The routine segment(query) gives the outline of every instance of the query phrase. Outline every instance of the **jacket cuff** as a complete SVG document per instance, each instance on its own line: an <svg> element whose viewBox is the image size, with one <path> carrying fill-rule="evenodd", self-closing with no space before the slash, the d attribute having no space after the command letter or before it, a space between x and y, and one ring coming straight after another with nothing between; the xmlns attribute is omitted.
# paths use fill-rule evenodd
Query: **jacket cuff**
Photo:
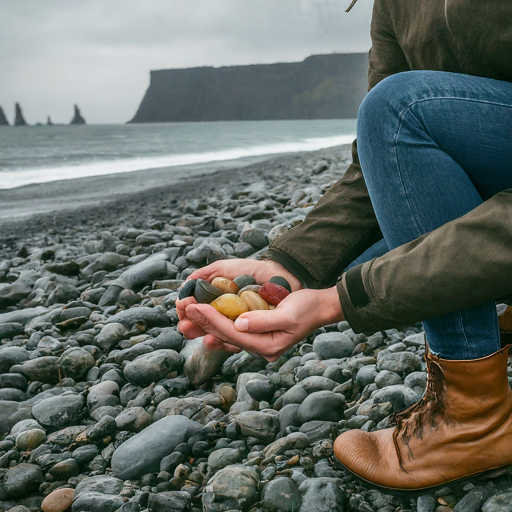
<svg viewBox="0 0 512 512"><path fill-rule="evenodd" d="M302 285L307 288L317 288L317 282L311 275L308 270L292 256L280 249L270 247L261 257L261 259L267 259L275 261L280 264L301 281Z"/></svg>
<svg viewBox="0 0 512 512"><path fill-rule="evenodd" d="M377 330L367 323L369 317L368 310L372 310L378 306L378 302L372 289L368 278L370 269L375 259L373 259L350 269L342 275L337 284L337 289L343 314L345 318L355 333L363 333L368 335L372 334Z"/></svg>

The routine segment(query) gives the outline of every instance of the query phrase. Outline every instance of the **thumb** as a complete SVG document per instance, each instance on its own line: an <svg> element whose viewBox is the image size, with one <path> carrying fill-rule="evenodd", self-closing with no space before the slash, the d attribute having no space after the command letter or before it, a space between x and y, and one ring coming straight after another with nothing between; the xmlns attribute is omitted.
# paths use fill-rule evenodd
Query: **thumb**
<svg viewBox="0 0 512 512"><path fill-rule="evenodd" d="M243 332L258 333L262 333L285 330L289 327L289 322L282 309L276 309L274 310L261 310L244 313L237 318L234 325L237 330Z"/></svg>

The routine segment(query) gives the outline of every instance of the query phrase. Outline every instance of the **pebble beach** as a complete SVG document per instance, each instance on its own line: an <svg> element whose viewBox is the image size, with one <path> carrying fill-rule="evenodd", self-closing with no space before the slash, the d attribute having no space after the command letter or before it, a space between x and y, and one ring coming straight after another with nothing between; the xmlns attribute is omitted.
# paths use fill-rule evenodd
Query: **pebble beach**
<svg viewBox="0 0 512 512"><path fill-rule="evenodd" d="M75 201L63 199L54 209L51 201L60 202L58 183L16 190L11 197L13 214L0 213L0 512L274 512L512 512L512 468L441 489L434 494L408 498L384 494L363 485L336 463L332 445L338 434L352 428L372 431L389 427L395 414L417 402L426 390L425 337L420 323L365 335L355 334L346 321L320 328L272 363L246 351L236 354L206 351L201 338L186 341L177 330L176 302L180 285L195 269L224 258L257 258L274 239L301 222L331 185L342 177L350 161L350 146L273 157L257 163L157 185L157 175L148 171L146 186L116 186L114 177L90 178L82 192L77 179L64 185L82 198ZM41 197L45 207L34 206L31 216L21 210ZM103 189L93 201L84 199L84 191ZM133 174L134 183L144 183L143 171Z"/></svg>

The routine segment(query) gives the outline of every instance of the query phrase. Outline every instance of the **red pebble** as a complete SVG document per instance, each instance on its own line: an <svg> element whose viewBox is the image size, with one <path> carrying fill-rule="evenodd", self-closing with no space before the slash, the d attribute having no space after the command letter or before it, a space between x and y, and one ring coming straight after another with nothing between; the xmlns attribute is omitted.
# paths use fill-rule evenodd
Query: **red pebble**
<svg viewBox="0 0 512 512"><path fill-rule="evenodd" d="M259 295L269 304L276 306L285 298L291 293L288 290L282 286L278 285L274 283L266 282L258 291Z"/></svg>

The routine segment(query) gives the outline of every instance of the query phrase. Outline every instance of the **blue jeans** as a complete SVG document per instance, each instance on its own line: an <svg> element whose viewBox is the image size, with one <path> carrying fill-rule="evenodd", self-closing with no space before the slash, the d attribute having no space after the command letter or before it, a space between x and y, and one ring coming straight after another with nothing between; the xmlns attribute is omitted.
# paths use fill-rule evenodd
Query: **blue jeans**
<svg viewBox="0 0 512 512"><path fill-rule="evenodd" d="M351 266L381 255L467 213L495 194L512 186L512 83L453 73L429 71L412 71L391 76L382 81L366 96L359 110L357 130L359 155L364 177L384 239L358 258ZM495 303L491 302L425 321L423 325L431 351L447 359L476 359L492 354L501 347Z"/></svg>

